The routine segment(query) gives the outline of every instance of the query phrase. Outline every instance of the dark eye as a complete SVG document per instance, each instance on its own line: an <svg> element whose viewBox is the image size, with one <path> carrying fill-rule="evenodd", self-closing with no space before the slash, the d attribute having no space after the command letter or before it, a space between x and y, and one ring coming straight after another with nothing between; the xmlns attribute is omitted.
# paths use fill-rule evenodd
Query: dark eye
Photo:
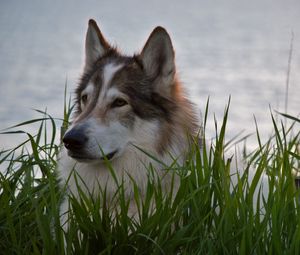
<svg viewBox="0 0 300 255"><path fill-rule="evenodd" d="M117 107L121 107L128 104L126 100L125 102L125 100L121 98L118 98L114 100L111 106L113 108Z"/></svg>
<svg viewBox="0 0 300 255"><path fill-rule="evenodd" d="M85 104L87 100L88 96L86 95L82 95L81 98L82 103Z"/></svg>

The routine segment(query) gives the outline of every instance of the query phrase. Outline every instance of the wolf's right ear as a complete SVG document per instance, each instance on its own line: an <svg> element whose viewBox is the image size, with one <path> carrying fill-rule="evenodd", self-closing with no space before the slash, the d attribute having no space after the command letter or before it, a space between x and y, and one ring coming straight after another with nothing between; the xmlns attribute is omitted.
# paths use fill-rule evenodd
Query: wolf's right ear
<svg viewBox="0 0 300 255"><path fill-rule="evenodd" d="M97 23L92 19L90 19L88 24L88 28L86 36L85 47L85 55L86 53L85 60L85 68L87 68L93 65L97 59L98 59L102 56L110 49L110 45L108 43L105 39L97 25Z"/></svg>

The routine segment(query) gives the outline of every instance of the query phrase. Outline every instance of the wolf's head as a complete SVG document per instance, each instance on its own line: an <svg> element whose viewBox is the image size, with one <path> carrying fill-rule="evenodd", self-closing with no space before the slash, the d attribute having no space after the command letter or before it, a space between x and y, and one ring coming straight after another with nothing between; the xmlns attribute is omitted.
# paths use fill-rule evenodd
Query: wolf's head
<svg viewBox="0 0 300 255"><path fill-rule="evenodd" d="M175 117L180 101L184 101L181 95L179 84L176 80L175 73L174 51L170 37L164 28L158 27L153 30L141 52L133 57L123 56L107 42L94 20L90 20L86 36L85 51L86 55L84 73L76 92L76 104L77 110L75 114L73 123L63 138L64 144L68 151L69 156L79 161L102 160L104 156L112 160L120 156L128 149L134 145L140 147L163 153L171 142L171 137L175 131L171 127L177 121Z"/></svg>

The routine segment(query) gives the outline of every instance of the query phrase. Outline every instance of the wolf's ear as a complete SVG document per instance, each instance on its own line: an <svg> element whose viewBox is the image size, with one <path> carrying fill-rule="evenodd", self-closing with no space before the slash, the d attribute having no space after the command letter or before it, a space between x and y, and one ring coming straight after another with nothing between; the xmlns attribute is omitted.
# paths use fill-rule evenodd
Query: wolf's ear
<svg viewBox="0 0 300 255"><path fill-rule="evenodd" d="M86 60L85 61L86 67L93 65L95 61L106 53L110 48L110 46L105 39L97 25L97 23L92 19L89 20L88 28L86 36L85 47Z"/></svg>
<svg viewBox="0 0 300 255"><path fill-rule="evenodd" d="M157 84L155 89L159 92L164 94L166 93L170 93L172 86L174 82L175 70L175 55L171 40L169 35L165 29L161 27L156 27L151 34L148 39L140 55L144 68L147 74L150 77L158 80Z"/></svg>

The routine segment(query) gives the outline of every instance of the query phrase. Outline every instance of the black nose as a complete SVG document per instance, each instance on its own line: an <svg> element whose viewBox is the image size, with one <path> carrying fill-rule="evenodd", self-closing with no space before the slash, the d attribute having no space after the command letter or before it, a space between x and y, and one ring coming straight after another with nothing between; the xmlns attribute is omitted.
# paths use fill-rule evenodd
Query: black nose
<svg viewBox="0 0 300 255"><path fill-rule="evenodd" d="M63 138L63 140L65 147L69 150L78 150L82 149L84 145L88 139L87 137L82 130L75 129L71 129L71 130L67 132Z"/></svg>

